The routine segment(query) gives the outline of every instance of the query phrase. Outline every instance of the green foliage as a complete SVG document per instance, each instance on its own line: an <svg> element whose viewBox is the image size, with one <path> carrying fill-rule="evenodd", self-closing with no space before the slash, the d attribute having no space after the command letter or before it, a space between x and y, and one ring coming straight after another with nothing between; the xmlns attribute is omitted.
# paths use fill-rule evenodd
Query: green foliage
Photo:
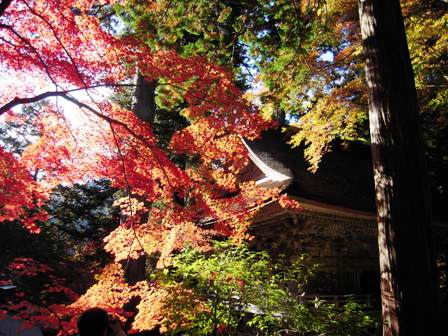
<svg viewBox="0 0 448 336"><path fill-rule="evenodd" d="M304 145L311 170L316 170L322 156L329 151L333 140L369 142L367 97L364 74L364 67L356 1L333 1L246 0L242 1L223 0L210 2L205 0L185 0L179 1L157 0L150 7L146 2L135 1L117 11L131 27L132 33L141 36L154 48L173 48L186 56L205 56L212 62L225 66L232 70L241 87L246 88L260 82L263 89L259 95L260 109L264 115L283 120L281 116L286 115L286 121L297 126L290 143L294 146ZM447 26L446 4L441 1L401 0L420 102L430 168L433 173L434 183L446 189L447 182L442 173L448 164L448 154L444 145L448 136L446 68L447 64L447 34L443 34Z"/></svg>
<svg viewBox="0 0 448 336"><path fill-rule="evenodd" d="M318 299L314 302L301 302L301 296L304 292L306 284L315 272L317 266L308 264L306 255L300 257L286 269L272 263L266 252L252 252L245 244L236 246L226 242L216 242L213 252L204 254L191 249L186 249L174 258L172 267L151 275L167 288L169 293L164 303L167 312L165 326L171 334L196 335L235 335L240 331L255 332L259 335L365 335L377 326L376 321L364 312L360 305L350 300L343 308L339 309Z"/></svg>
<svg viewBox="0 0 448 336"><path fill-rule="evenodd" d="M144 39L148 45L155 49L165 48L177 50L182 56L205 56L210 62L228 67L234 74L234 78L241 88L248 88L247 83L252 81L250 60L247 53L248 47L242 39L243 35L253 36L253 30L248 27L259 30L266 25L262 18L261 6L257 0L234 1L230 0L223 1L189 0L172 1L166 0L157 0L150 6L146 3L138 1L131 1L124 7L117 6L117 12L130 28L130 33L135 34Z"/></svg>
<svg viewBox="0 0 448 336"><path fill-rule="evenodd" d="M16 113L14 119L10 119L6 118L6 120L0 124L0 143L8 152L16 154L21 154L40 134L38 127L35 126L36 121L38 121L40 117L41 111L45 106L45 101L40 103L26 106Z"/></svg>
<svg viewBox="0 0 448 336"><path fill-rule="evenodd" d="M117 224L117 213L115 213L115 221L112 205L116 189L112 188L108 180L99 180L97 181L89 181L84 184L76 184L70 187L61 185L56 188L50 196L50 200L45 206L46 211L51 215L48 222L42 224L42 232L54 238L53 239L54 252L68 261L80 263L88 262L92 260L103 261L104 263L105 254L102 250L101 241Z"/></svg>
<svg viewBox="0 0 448 336"><path fill-rule="evenodd" d="M264 113L273 106L271 117L283 122L284 114L289 122L299 121L298 135L291 140L294 145L304 144L309 147L306 153L313 170L317 168L320 159L330 148L330 143L336 138L365 141L367 125L367 101L362 82L363 70L359 43L354 37L359 32L343 27L341 21L349 19L353 22L353 15L340 15L347 10L353 12L354 6L338 5L331 2L331 6L323 6L319 0L306 2L282 0L273 1L259 0L234 1L228 0L211 2L186 0L176 1L159 0L150 6L136 0L125 7L119 8L118 12L129 25L133 33L141 37L154 48L173 48L185 56L206 56L210 62L222 65L232 70L235 79L243 90L261 81L264 89L258 100L261 104L260 110ZM345 52L350 57L348 66L341 60L330 64L319 59L325 53L337 55Z"/></svg>

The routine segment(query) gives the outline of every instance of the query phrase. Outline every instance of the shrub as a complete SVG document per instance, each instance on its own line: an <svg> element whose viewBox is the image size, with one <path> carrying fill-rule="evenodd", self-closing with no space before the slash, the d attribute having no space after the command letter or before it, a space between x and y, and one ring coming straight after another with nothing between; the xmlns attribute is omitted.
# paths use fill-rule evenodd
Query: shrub
<svg viewBox="0 0 448 336"><path fill-rule="evenodd" d="M350 299L341 309L317 299L312 303L301 300L306 283L315 273L316 265L308 265L306 256L302 255L289 267L285 269L272 263L268 253L250 251L246 245L233 245L227 242L216 242L213 252L206 254L200 253L191 248L186 249L174 258L172 267L160 271L152 275L169 293L163 303L165 314L164 327L173 335L235 335L243 331L259 335L366 335L377 327L377 321L363 311L363 307Z"/></svg>

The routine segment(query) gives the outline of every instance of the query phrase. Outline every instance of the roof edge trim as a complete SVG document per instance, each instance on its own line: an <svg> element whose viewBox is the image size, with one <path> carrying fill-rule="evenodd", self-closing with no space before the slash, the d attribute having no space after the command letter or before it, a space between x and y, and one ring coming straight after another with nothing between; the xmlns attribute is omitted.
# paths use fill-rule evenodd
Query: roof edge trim
<svg viewBox="0 0 448 336"><path fill-rule="evenodd" d="M292 181L292 176L289 176L281 173L270 167L261 160L253 151L242 137L241 138L241 139L249 154L249 157L256 166L264 173L266 177L261 180L265 180L267 178L274 182L282 182L285 186L289 185Z"/></svg>

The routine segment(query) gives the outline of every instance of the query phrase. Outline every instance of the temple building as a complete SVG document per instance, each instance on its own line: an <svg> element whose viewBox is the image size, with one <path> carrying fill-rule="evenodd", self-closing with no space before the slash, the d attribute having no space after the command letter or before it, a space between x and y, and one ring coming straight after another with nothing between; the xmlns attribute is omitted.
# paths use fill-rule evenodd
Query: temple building
<svg viewBox="0 0 448 336"><path fill-rule="evenodd" d="M251 227L251 234L255 237L253 243L256 249L269 251L273 257L294 259L304 253L310 256L311 262L319 264L319 272L311 286L310 294L360 294L379 295L379 269L373 174L370 147L359 144L351 144L349 150L340 144L334 144L332 151L324 156L316 173L310 172L301 148L293 149L281 138L285 136L277 131L265 132L261 139L254 141L243 140L248 150L251 161L242 173L242 180L255 180L257 184L267 187L280 187L291 197L300 202L304 210L298 213L293 213L282 208L276 203L270 203L258 212ZM448 219L434 221L437 250L446 256L446 245L448 233Z"/></svg>

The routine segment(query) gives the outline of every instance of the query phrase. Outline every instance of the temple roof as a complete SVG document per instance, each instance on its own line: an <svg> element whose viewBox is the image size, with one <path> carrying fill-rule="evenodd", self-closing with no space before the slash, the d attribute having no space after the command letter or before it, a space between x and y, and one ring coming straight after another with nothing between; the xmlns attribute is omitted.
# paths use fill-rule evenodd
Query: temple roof
<svg viewBox="0 0 448 336"><path fill-rule="evenodd" d="M259 180L259 184L269 186L282 186L289 195L346 208L363 211L375 212L374 187L370 147L354 143L347 149L338 144L334 144L332 151L324 156L316 173L308 171L309 165L304 158L303 147L293 148L285 142L285 135L277 131L269 131L264 133L261 139L253 141L244 140L252 160L252 165L249 169L252 179ZM254 164L258 169L254 168Z"/></svg>
<svg viewBox="0 0 448 336"><path fill-rule="evenodd" d="M258 184L268 187L279 187L285 190L288 194L306 201L312 201L325 205L372 213L376 212L373 173L370 146L357 143L350 143L347 147L339 143L333 143L332 150L323 157L315 174L308 170L309 166L304 157L304 147L291 148L287 143L290 136L277 130L271 130L264 133L260 139L253 141L245 139L243 141L248 149L251 162L242 174L244 180L255 180ZM445 208L448 203L447 193L442 193L433 186L431 191L432 211L434 222L446 227L448 223L448 213Z"/></svg>

